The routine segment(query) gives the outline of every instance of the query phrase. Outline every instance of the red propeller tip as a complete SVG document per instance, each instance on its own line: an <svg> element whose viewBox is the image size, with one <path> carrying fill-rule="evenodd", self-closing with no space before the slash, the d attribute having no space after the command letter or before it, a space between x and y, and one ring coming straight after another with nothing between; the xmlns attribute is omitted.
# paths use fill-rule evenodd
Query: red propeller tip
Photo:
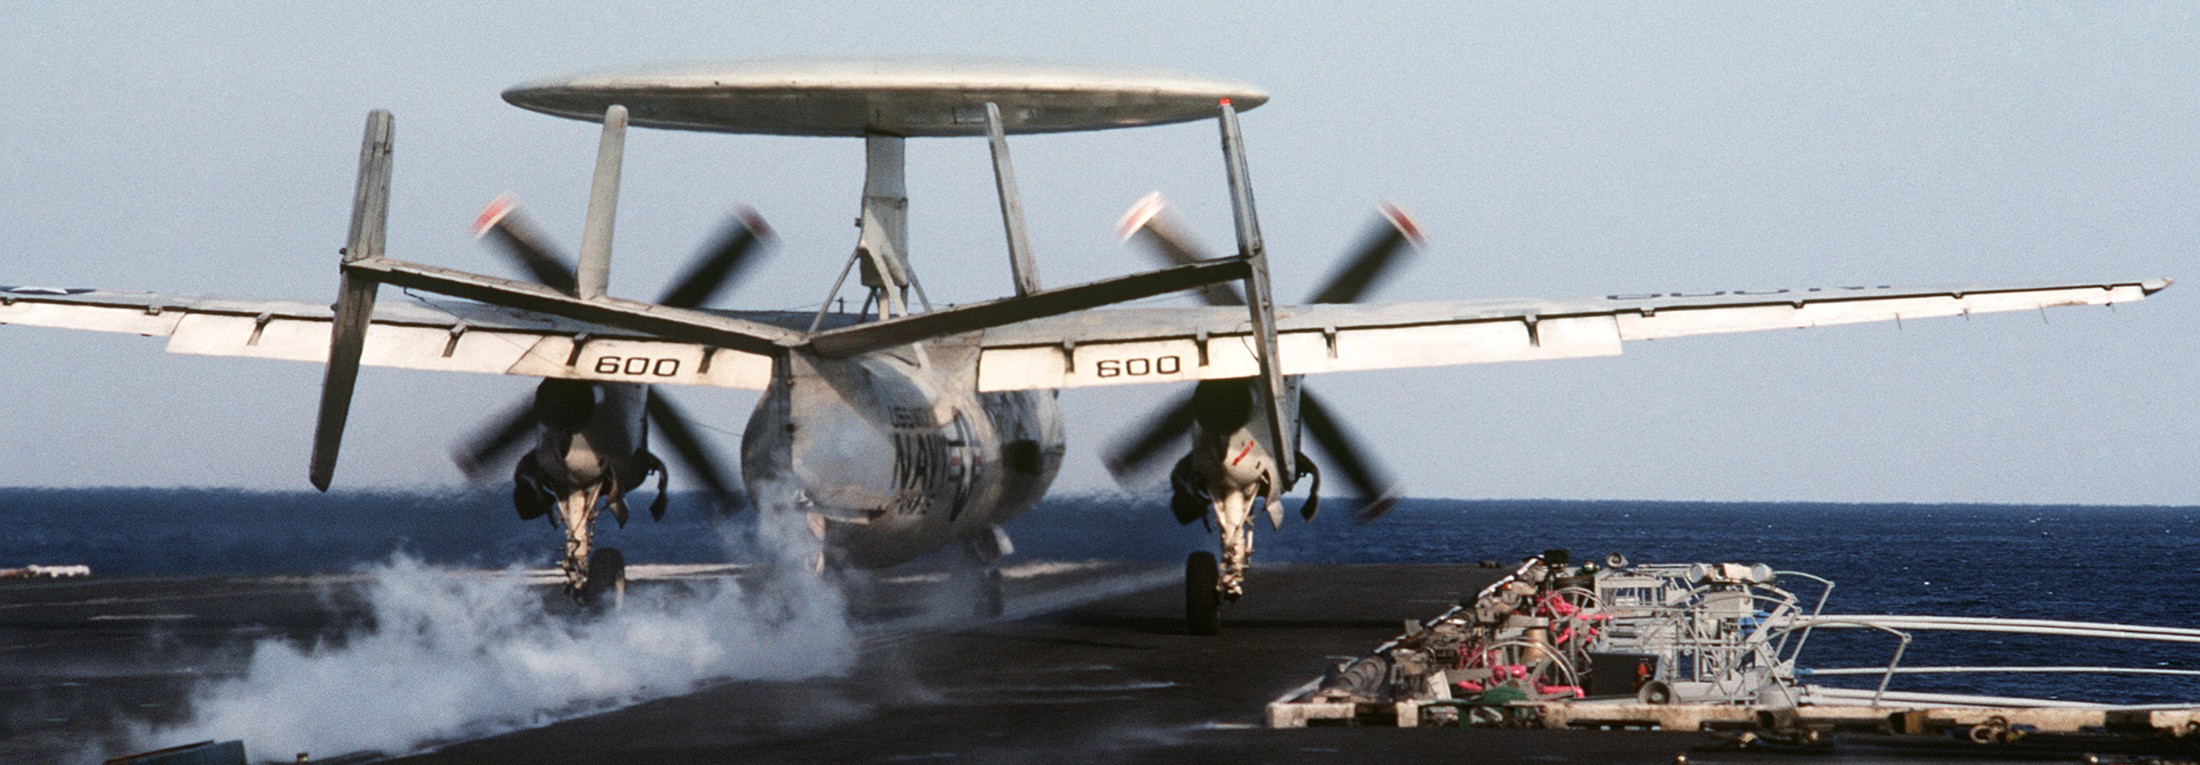
<svg viewBox="0 0 2200 765"><path fill-rule="evenodd" d="M1144 227L1165 208L1166 203L1160 192L1155 191L1139 199L1126 213L1118 223L1118 235L1121 240L1127 240Z"/></svg>
<svg viewBox="0 0 2200 765"><path fill-rule="evenodd" d="M516 202L509 193L501 194L491 201L476 218L472 227L473 235L478 238L483 236L511 213L516 207Z"/></svg>
<svg viewBox="0 0 2200 765"><path fill-rule="evenodd" d="M758 212L752 208L743 205L736 210L736 214L743 225L759 237L768 237L772 235L771 229Z"/></svg>
<svg viewBox="0 0 2200 765"><path fill-rule="evenodd" d="M1421 228L1413 218L1402 208L1393 203L1386 202L1381 207L1381 214L1414 245L1418 247L1426 245L1426 240Z"/></svg>

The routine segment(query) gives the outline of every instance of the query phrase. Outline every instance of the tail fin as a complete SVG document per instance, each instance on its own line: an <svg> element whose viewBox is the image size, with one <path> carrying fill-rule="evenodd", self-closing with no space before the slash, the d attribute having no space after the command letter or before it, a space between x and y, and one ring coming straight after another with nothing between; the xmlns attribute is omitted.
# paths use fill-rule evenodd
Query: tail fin
<svg viewBox="0 0 2200 765"><path fill-rule="evenodd" d="M379 283L361 274L345 271L334 311L330 355L326 369L311 461L310 480L317 489L326 492L331 482L359 369L365 335L372 316ZM369 114L362 143L351 228L343 257L345 262L380 256L384 251L392 157L393 116L387 110L375 110Z"/></svg>
<svg viewBox="0 0 2200 765"><path fill-rule="evenodd" d="M1288 385L1276 360L1278 348L1273 298L1236 109L1227 98L1219 102L1219 123L1241 258L1248 260L1249 274L1244 278L1246 299L1258 347L1259 376L1255 386L1255 420L1265 420L1266 427L1254 426L1253 435L1275 460L1282 492L1296 480L1295 406L1296 384Z"/></svg>

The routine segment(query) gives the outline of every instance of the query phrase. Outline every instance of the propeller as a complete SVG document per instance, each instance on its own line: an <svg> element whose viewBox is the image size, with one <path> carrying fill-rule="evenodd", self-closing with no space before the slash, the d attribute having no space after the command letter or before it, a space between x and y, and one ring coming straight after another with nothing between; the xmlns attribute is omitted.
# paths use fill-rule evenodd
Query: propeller
<svg viewBox="0 0 2200 765"><path fill-rule="evenodd" d="M593 413L595 393L593 384L588 382L545 378L538 386L532 398L523 400L487 421L475 434L453 449L452 458L471 481L486 483L499 477L495 466L507 464L532 444L525 439L536 433L538 427L547 427L557 432L572 433L584 426Z"/></svg>
<svg viewBox="0 0 2200 765"><path fill-rule="evenodd" d="M569 261L552 254L548 241L526 217L520 214L515 201L509 194L497 196L477 217L473 227L476 238L490 238L497 246L495 250L512 258L539 283L570 295L577 291L575 270Z"/></svg>
<svg viewBox="0 0 2200 765"><path fill-rule="evenodd" d="M709 302L730 285L737 283L753 262L747 256L760 244L771 237L771 230L754 210L744 207L736 210L733 218L707 248L701 251L682 275L678 277L656 302L670 307L693 308Z"/></svg>
<svg viewBox="0 0 2200 765"><path fill-rule="evenodd" d="M1156 475L1163 460L1195 423L1211 429L1237 428L1250 420L1253 393L1245 380L1200 381L1192 392L1153 412L1112 444L1103 457L1111 473L1124 486L1145 485ZM1365 503L1356 516L1363 523L1378 519L1394 507L1398 496L1393 480L1366 455L1371 454L1307 386L1300 387L1299 420L1310 441ZM1354 303L1375 287L1410 246L1419 247L1425 241L1417 224L1398 206L1386 203L1380 207L1381 219L1310 297L1309 303ZM1167 205L1157 191L1139 200L1121 220L1118 233L1126 240L1137 239L1157 258L1171 266L1206 259L1207 250L1191 239L1185 229L1164 213ZM1200 291L1210 306L1243 306L1245 300L1233 285L1221 284ZM1314 481L1301 513L1310 521L1319 503L1320 474L1307 462L1300 461Z"/></svg>
<svg viewBox="0 0 2200 765"><path fill-rule="evenodd" d="M651 388L645 406L647 420L654 429L661 431L672 448L672 453L697 481L701 482L713 495L718 515L732 515L740 509L739 492L722 472L719 462L710 458L711 451L687 424L693 421L661 391ZM650 508L653 519L661 519L663 512L663 494L660 490L659 497Z"/></svg>
<svg viewBox="0 0 2200 765"><path fill-rule="evenodd" d="M753 262L749 256L772 236L770 228L752 208L738 208L709 246L698 252L684 272L654 302L670 307L691 308L702 306L739 279ZM494 251L506 256L539 283L572 295L577 288L573 262L555 253L554 247L509 195L499 195L477 218L473 228L476 236L495 243Z"/></svg>
<svg viewBox="0 0 2200 765"><path fill-rule="evenodd" d="M1394 508L1398 498L1396 485L1384 470L1365 456L1372 454L1312 392L1302 389L1299 412L1301 423L1312 442L1344 480L1365 503L1355 516L1359 523L1368 523L1380 519ZM1318 497L1319 477L1316 473L1316 483L1309 495ZM1304 513L1310 521L1314 512L1309 510Z"/></svg>
<svg viewBox="0 0 2200 765"><path fill-rule="evenodd" d="M494 465L504 464L517 454L523 439L534 432L536 422L533 417L532 401L523 401L492 418L472 436L451 451L454 461L467 478L476 483L487 483L496 477Z"/></svg>
<svg viewBox="0 0 2200 765"><path fill-rule="evenodd" d="M594 411L595 383L545 378L533 397L495 416L453 450L453 459L471 481L487 482L499 476L491 466L509 463L524 449L526 437L540 426L568 434L584 426ZM671 307L696 308L710 301L742 278L771 235L770 229L753 210L741 207L655 302ZM539 283L572 295L577 289L573 263L561 255L508 194L497 197L475 220L473 231ZM712 451L690 426L690 421L665 393L652 388L645 399L645 445L652 430L663 434L675 458L715 496L719 513L730 514L741 507L738 490L728 481ZM661 519L665 503L660 476L660 494L649 509L653 517Z"/></svg>

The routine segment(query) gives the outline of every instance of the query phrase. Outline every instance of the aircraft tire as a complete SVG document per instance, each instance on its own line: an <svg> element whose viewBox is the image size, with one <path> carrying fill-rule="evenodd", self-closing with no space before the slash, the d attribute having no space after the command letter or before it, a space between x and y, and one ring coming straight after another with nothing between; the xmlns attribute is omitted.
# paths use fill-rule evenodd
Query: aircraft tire
<svg viewBox="0 0 2200 765"><path fill-rule="evenodd" d="M588 567L588 573L579 598L583 604L591 608L617 608L623 600L627 584L622 553L617 548L599 548L591 554Z"/></svg>
<svg viewBox="0 0 2200 765"><path fill-rule="evenodd" d="M1192 635L1211 636L1218 634L1220 625L1220 596L1218 586L1219 571L1213 553L1201 551L1189 554L1186 562L1185 593L1187 632Z"/></svg>

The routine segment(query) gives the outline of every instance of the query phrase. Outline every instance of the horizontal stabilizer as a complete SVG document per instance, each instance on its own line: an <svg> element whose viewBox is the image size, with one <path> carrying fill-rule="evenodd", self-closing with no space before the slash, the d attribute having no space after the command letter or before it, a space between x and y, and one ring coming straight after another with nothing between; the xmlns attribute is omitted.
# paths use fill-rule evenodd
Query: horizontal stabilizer
<svg viewBox="0 0 2200 765"><path fill-rule="evenodd" d="M908 344L935 337L1007 325L1246 278L1250 262L1241 256L1173 267L1074 286L852 326L816 334L809 342L811 349L825 358L843 358L874 350Z"/></svg>
<svg viewBox="0 0 2200 765"><path fill-rule="evenodd" d="M357 273L387 284L642 332L673 340L711 345L768 356L776 354L780 348L800 344L802 336L792 330L752 321L715 315L699 311L609 297L581 299L541 285L384 258L369 258L344 264L346 274Z"/></svg>

